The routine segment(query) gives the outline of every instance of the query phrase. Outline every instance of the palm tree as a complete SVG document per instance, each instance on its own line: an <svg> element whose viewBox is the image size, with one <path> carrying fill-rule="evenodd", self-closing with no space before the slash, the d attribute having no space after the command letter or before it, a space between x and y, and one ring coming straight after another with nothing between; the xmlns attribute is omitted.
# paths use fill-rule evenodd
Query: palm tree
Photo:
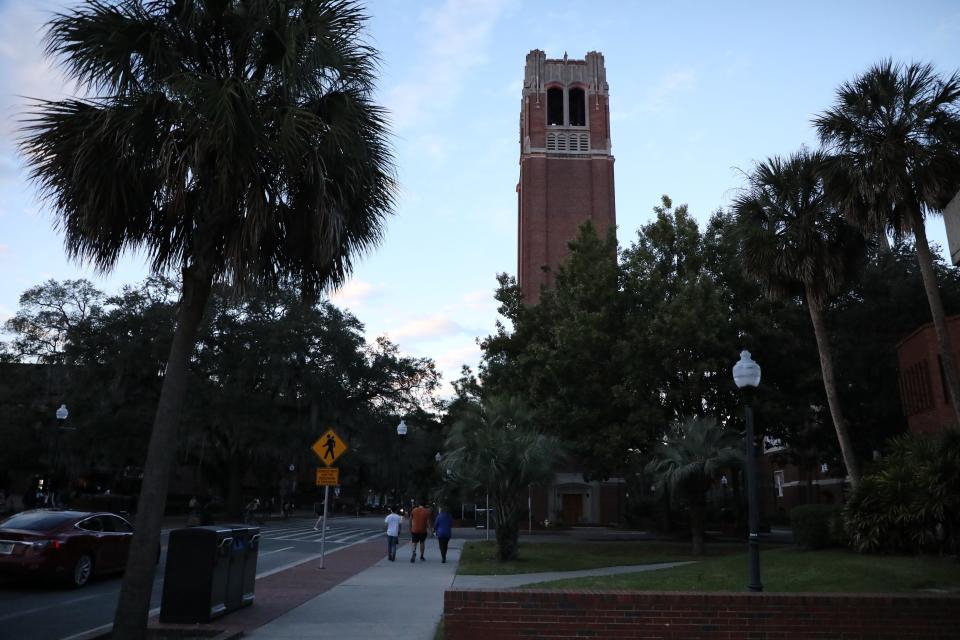
<svg viewBox="0 0 960 640"><path fill-rule="evenodd" d="M37 103L27 118L21 148L36 184L53 209L69 255L109 271L124 250L144 251L155 273L176 270L183 281L176 328L152 431L131 552L115 617L114 638L136 638L145 636L154 563L181 405L186 392L187 366L213 282L270 288L286 282L310 298L345 281L357 254L378 244L393 203L395 184L384 111L371 102L379 54L361 40L367 15L351 0L175 1L125 0L115 3L89 0L78 7L55 15L49 24L45 47L91 97Z"/></svg>
<svg viewBox="0 0 960 640"><path fill-rule="evenodd" d="M486 490L492 498L495 509L495 524L499 561L517 559L519 525L529 484L545 482L552 477L554 465L563 453L557 438L539 432L530 426L531 414L521 401L513 397L495 397L481 403L471 403L460 408L461 414L453 425L445 447L447 451L441 459L441 468L450 483L458 484L464 490Z"/></svg>
<svg viewBox="0 0 960 640"><path fill-rule="evenodd" d="M692 553L698 556L703 554L706 495L711 486L720 476L723 470L741 467L743 460L743 441L740 434L721 427L714 418L688 418L673 427L672 432L652 453L653 458L646 468L646 472L651 474L660 491L669 490L672 496L683 499L688 506L692 538Z"/></svg>
<svg viewBox="0 0 960 640"><path fill-rule="evenodd" d="M827 157L821 152L812 152L804 149L785 160L775 157L758 164L748 176L748 186L734 199L733 206L741 239L740 258L745 271L759 281L771 298L803 297L808 308L818 349L825 394L847 472L854 488L859 482L861 474L838 395L829 339L823 315L824 306L831 295L838 293L863 259L865 244L861 235L846 222L842 214L824 194L823 173Z"/></svg>
<svg viewBox="0 0 960 640"><path fill-rule="evenodd" d="M870 68L866 73L839 86L836 106L813 119L821 140L837 158L832 164L827 187L842 205L849 218L867 234L891 232L897 240L912 232L956 421L960 425L960 382L925 229L926 216L939 214L960 188L960 72L945 79L937 75L931 65L915 63L904 65L887 60Z"/></svg>

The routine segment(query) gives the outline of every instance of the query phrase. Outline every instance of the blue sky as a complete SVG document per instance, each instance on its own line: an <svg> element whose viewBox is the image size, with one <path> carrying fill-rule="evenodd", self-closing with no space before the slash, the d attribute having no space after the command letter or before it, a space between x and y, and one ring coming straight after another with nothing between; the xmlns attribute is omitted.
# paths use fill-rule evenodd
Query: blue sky
<svg viewBox="0 0 960 640"><path fill-rule="evenodd" d="M476 364L479 352L474 339L492 332L497 311L492 297L496 273L516 271L516 185L518 177L518 125L524 58L529 49L541 48L551 57L582 58L588 50L604 53L610 89L617 214L620 244L629 244L663 193L682 203L701 221L728 202L742 181L737 169L749 169L754 161L816 143L809 118L832 104L835 87L882 58L931 61L943 74L960 68L960 1L683 2L454 0L377 0L366 4L371 15L368 36L384 57L378 100L392 112L401 196L383 245L360 261L351 282L333 298L363 320L370 337L386 333L408 353L435 358L449 382L463 364ZM147 274L140 258L131 255L107 277L65 259L61 239L24 176L12 142L24 98L69 96L73 90L42 57L39 42L44 20L63 2L0 0L0 320L15 312L21 291L48 278L90 278L108 293ZM947 245L941 220L927 224L932 241Z"/></svg>

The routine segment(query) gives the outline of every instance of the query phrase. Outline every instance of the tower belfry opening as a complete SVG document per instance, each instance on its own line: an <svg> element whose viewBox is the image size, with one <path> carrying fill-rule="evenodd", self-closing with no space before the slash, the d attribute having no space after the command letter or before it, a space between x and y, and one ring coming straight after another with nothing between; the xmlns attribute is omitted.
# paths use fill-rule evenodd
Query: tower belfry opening
<svg viewBox="0 0 960 640"><path fill-rule="evenodd" d="M610 139L608 90L603 54L591 51L581 60L569 58L565 53L563 59L548 59L542 50L534 50L527 54L521 106L520 131L520 178L518 186L518 280L526 303L537 303L542 286L552 287L555 271L568 254L567 244L575 238L581 224L589 219L601 235L615 224L613 158Z"/></svg>

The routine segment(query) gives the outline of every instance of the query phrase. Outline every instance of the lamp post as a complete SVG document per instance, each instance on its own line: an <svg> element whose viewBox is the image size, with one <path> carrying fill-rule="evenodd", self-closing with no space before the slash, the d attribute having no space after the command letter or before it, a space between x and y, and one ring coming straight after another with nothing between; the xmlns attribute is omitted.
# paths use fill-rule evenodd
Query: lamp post
<svg viewBox="0 0 960 640"><path fill-rule="evenodd" d="M68 429L67 420L69 412L64 402L55 412L58 428L55 437L55 461L54 470L55 480L50 488L50 496L53 506L58 506L56 499L56 492L61 490L60 481L62 463L61 438L60 431Z"/></svg>
<svg viewBox="0 0 960 640"><path fill-rule="evenodd" d="M285 519L290 515L287 504L292 504L292 495L295 490L295 474L296 468L294 463L290 463L287 469L289 476L288 484L286 486L286 492L284 489L284 481L281 477L280 498L280 513L282 518Z"/></svg>
<svg viewBox="0 0 960 640"><path fill-rule="evenodd" d="M747 478L749 533L748 552L749 579L748 590L760 593L763 589L760 576L759 549L759 514L758 509L753 418L751 403L752 393L760 384L761 370L758 364L751 359L749 351L743 350L740 355L740 359L733 368L733 375L736 386L743 391L746 428L746 474Z"/></svg>
<svg viewBox="0 0 960 640"><path fill-rule="evenodd" d="M401 471L402 459L398 448L397 473L397 500L401 509L403 503L400 485L401 481ZM396 432L400 439L401 445L402 447L402 442L408 431L408 427L402 418L396 428Z"/></svg>

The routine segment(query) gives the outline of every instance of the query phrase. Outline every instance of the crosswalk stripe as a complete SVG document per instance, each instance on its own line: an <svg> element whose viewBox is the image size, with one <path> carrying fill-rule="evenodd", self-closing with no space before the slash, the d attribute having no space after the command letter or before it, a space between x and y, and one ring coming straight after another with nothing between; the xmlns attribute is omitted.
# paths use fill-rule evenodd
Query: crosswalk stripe
<svg viewBox="0 0 960 640"><path fill-rule="evenodd" d="M295 529L277 530L262 534L262 538L270 540L295 541L319 541L323 535L321 530L309 529ZM380 534L379 530L368 528L346 527L328 527L326 534L327 540L334 542L342 542L361 537Z"/></svg>

